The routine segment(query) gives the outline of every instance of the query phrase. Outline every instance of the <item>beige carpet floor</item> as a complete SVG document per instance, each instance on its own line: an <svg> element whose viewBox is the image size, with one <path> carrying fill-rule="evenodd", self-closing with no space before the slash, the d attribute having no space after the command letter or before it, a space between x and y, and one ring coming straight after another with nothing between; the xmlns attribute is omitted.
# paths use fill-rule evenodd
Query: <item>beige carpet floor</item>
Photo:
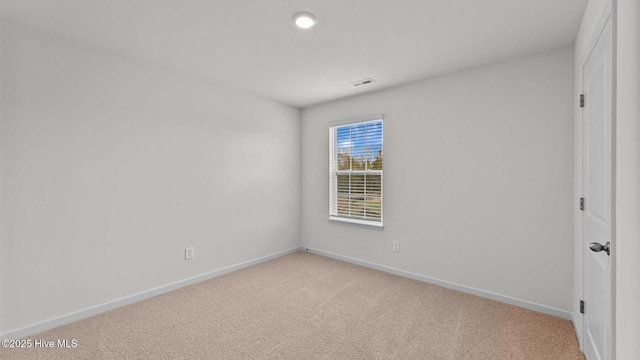
<svg viewBox="0 0 640 360"><path fill-rule="evenodd" d="M45 332L29 338L47 340L76 339L78 347L69 349L0 349L1 359L327 359L431 359L435 360L464 359L508 360L527 359L583 359L570 322L516 307L304 252L299 252L264 263Z"/></svg>

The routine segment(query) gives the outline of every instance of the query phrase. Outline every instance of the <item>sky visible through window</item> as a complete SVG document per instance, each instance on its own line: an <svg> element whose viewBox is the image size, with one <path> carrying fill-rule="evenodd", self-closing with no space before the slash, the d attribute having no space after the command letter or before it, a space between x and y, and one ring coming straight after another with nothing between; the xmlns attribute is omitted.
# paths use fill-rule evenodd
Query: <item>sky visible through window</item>
<svg viewBox="0 0 640 360"><path fill-rule="evenodd" d="M377 157L382 158L382 121L364 123L339 127L336 132L337 138L337 150L338 154L345 155L351 158L352 164L343 163L339 165L339 170L381 170L381 163L379 169L373 164Z"/></svg>

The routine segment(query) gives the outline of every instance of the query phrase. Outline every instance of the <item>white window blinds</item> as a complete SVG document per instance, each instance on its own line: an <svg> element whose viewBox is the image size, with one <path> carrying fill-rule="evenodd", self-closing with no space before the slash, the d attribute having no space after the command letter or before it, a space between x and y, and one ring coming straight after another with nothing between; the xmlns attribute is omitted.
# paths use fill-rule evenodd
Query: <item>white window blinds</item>
<svg viewBox="0 0 640 360"><path fill-rule="evenodd" d="M330 151L329 171L330 197L329 205L330 213L330 219L347 221L381 226L383 219L383 124L382 119L329 127Z"/></svg>

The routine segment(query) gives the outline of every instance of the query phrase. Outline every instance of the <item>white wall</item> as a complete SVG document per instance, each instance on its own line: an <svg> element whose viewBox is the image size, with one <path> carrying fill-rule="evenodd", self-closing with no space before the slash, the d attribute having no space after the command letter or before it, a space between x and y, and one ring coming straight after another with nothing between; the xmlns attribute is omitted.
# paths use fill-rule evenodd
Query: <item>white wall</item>
<svg viewBox="0 0 640 360"><path fill-rule="evenodd" d="M1 228L2 332L289 248L298 246L300 190L300 110L216 85L169 70L75 44L4 21L1 28L2 40ZM196 259L184 261L184 247L195 246Z"/></svg>
<svg viewBox="0 0 640 360"><path fill-rule="evenodd" d="M589 0L574 48L574 118L574 174L573 203L578 204L579 199L582 195L582 112L579 106L579 96L582 92L582 61L598 24L607 4L607 0ZM579 311L579 303L582 298L582 247L581 243L582 235L582 213L578 206L573 206L573 213L574 235L574 245L573 249L574 255L574 279L572 309L574 313L575 327L580 339L583 327L582 316Z"/></svg>
<svg viewBox="0 0 640 360"><path fill-rule="evenodd" d="M573 196L573 50L567 48L497 64L409 85L324 104L303 110L303 194L302 245L564 309L571 309L573 281L573 237L572 220ZM376 113L384 114L385 168L384 209L385 227L383 231L328 222L328 152L327 125L333 121ZM401 241L401 252L395 254L391 247L394 240Z"/></svg>
<svg viewBox="0 0 640 360"><path fill-rule="evenodd" d="M617 0L617 130L617 171L616 176L617 198L616 208L617 222L616 244L617 248L616 271L617 276L616 297L617 302L616 327L617 360L640 359L640 310L638 306L640 301L640 0Z"/></svg>
<svg viewBox="0 0 640 360"><path fill-rule="evenodd" d="M0 332L3 330L1 326L2 322L2 229L2 219L0 214ZM1 188L2 179L1 172L2 167L1 164L1 158L2 160L1 149L2 149L1 142L2 137L1 134L2 123L1 116L2 112L1 105L1 100L0 103L0 190ZM2 68L2 62L1 60L2 56L1 35L0 38L0 69ZM2 25L1 15L0 18L0 30ZM2 77L1 70L0 72L0 85ZM0 88L0 100L2 96L1 93L1 85ZM1 190L0 192L0 205L1 203ZM0 213L1 215L1 205L0 207Z"/></svg>

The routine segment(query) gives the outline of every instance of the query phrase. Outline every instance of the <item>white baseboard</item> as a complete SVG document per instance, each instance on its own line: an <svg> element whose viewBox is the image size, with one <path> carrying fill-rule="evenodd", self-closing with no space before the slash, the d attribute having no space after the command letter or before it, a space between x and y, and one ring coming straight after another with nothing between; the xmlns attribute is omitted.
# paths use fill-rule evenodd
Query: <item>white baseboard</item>
<svg viewBox="0 0 640 360"><path fill-rule="evenodd" d="M482 297L549 315L561 318L567 320L573 320L573 314L571 311L518 298L456 283L427 276L383 265L373 263L362 260L336 254L322 250L315 249L303 246L302 248L307 251L316 254L347 262L404 277L436 285L450 289Z"/></svg>
<svg viewBox="0 0 640 360"><path fill-rule="evenodd" d="M370 268L459 291L494 300L572 321L579 341L581 338L571 311L566 310L477 288L438 279L431 277L365 261L320 250L301 246L303 247L296 247L213 271L183 280L158 287L100 304L18 328L0 334L0 339L18 339L23 338L101 313L169 292L244 268L264 262L301 250L306 250L312 253Z"/></svg>
<svg viewBox="0 0 640 360"><path fill-rule="evenodd" d="M576 336L578 340L580 350L584 352L582 338L582 333L581 329L578 325L576 319L576 314L574 313L572 313L572 322Z"/></svg>
<svg viewBox="0 0 640 360"><path fill-rule="evenodd" d="M93 306L49 319L36 323L10 330L0 334L0 339L19 339L34 335L66 324L90 317L106 311L114 309L169 292L232 272L244 268L271 260L300 250L303 247L295 247L289 249L251 260L216 270L203 274L151 289Z"/></svg>

